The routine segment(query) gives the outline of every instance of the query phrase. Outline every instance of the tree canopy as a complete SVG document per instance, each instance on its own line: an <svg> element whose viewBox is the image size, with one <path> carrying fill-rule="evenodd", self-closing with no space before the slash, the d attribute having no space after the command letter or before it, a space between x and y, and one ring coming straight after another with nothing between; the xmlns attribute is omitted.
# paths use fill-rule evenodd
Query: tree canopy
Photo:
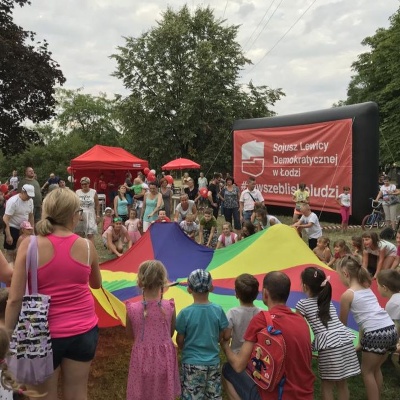
<svg viewBox="0 0 400 400"><path fill-rule="evenodd" d="M338 104L354 104L367 101L373 101L378 104L380 113L381 123L380 157L382 162L390 162L397 161L398 156L395 149L400 148L400 136L398 133L400 129L400 60L398 56L400 39L400 8L395 14L390 17L390 26L386 29L382 28L377 30L375 35L365 38L361 43L371 49L368 52L362 53L352 65L352 70L356 73L352 77L347 92L347 100Z"/></svg>
<svg viewBox="0 0 400 400"><path fill-rule="evenodd" d="M125 129L126 136L131 142L139 156L150 161L151 165L159 166L176 157L189 157L201 162L204 167L213 167L217 170L225 170L231 167L232 142L231 137L231 127L234 119L270 116L274 114L269 108L284 94L280 89L274 90L266 86L256 87L251 82L245 86L238 84L240 72L246 64L252 63L244 55L240 46L236 40L239 26L227 26L223 20L216 20L210 8L198 8L192 15L186 5L176 12L169 7L155 27L137 38L129 37L125 38L125 46L118 47L118 52L110 56L117 61L117 68L114 75L123 81L124 85L131 93L121 102L120 117Z"/></svg>
<svg viewBox="0 0 400 400"><path fill-rule="evenodd" d="M28 143L39 142L39 137L35 132L23 126L24 121L30 120L35 123L46 120L54 115L55 100L53 96L56 84L61 85L66 81L57 63L53 60L46 41L36 42L35 33L25 30L13 22L12 13L15 5L23 6L31 4L28 0L0 0L0 145L3 152L7 154L15 154L27 147Z"/></svg>

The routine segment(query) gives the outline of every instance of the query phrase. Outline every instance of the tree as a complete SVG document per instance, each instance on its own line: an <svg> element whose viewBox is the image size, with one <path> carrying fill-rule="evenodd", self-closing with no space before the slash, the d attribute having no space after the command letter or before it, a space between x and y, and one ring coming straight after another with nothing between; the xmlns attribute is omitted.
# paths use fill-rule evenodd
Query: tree
<svg viewBox="0 0 400 400"><path fill-rule="evenodd" d="M46 41L36 42L34 33L24 30L13 22L12 11L17 3L20 7L31 3L27 0L0 0L0 147L5 154L15 154L27 147L29 143L40 142L37 133L23 126L24 121L30 120L35 123L46 120L54 115L54 88L56 84L63 85L65 79L58 65L52 58Z"/></svg>
<svg viewBox="0 0 400 400"><path fill-rule="evenodd" d="M191 16L189 8L185 6L175 13L169 7L156 27L137 38L127 37L125 45L118 48L118 53L111 56L117 63L117 70L113 75L123 80L124 85L131 93L121 103L120 111L125 130L126 136L130 138L136 154L150 161L152 166L159 166L176 157L189 157L201 162L203 168L212 167L216 170L230 170L232 149L231 129L234 119L268 116L275 114L269 109L284 93L280 90L272 90L266 86L256 87L251 83L244 87L238 84L239 74L243 67L251 61L244 57L241 47L236 41L238 26L225 26L223 20L215 20L211 8L198 8Z"/></svg>
<svg viewBox="0 0 400 400"><path fill-rule="evenodd" d="M370 51L360 54L358 58L352 65L352 70L356 73L352 77L347 92L347 99L344 104L354 104L367 101L373 101L377 103L379 107L381 126L380 155L382 163L395 161L398 156L394 151L400 147L400 136L398 133L400 129L400 60L397 55L400 41L400 8L395 14L390 17L390 26L386 29L378 29L374 35L363 40L362 44L369 47Z"/></svg>

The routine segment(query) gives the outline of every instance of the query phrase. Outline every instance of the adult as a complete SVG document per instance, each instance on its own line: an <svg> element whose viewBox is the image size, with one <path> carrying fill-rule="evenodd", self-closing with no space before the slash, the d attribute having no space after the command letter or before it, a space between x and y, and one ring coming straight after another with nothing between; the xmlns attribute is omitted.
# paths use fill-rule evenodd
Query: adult
<svg viewBox="0 0 400 400"><path fill-rule="evenodd" d="M391 226L394 230L396 227L397 209L397 205L400 200L398 196L400 192L396 187L396 185L390 183L389 177L385 175L384 179L384 183L381 187L375 200L377 201L382 198L382 204L384 211L386 223L387 226Z"/></svg>
<svg viewBox="0 0 400 400"><path fill-rule="evenodd" d="M128 219L129 210L128 209L129 202L126 196L127 189L125 185L120 185L118 188L118 194L114 199L114 213L115 217L119 217L121 218L123 223Z"/></svg>
<svg viewBox="0 0 400 400"><path fill-rule="evenodd" d="M185 172L182 177L181 180L181 185L183 192L188 186L188 180L191 179L188 172Z"/></svg>
<svg viewBox="0 0 400 400"><path fill-rule="evenodd" d="M198 199L199 195L198 189L194 184L194 180L191 178L190 177L187 181L187 186L184 190L184 193L188 195L189 200L191 200L195 201Z"/></svg>
<svg viewBox="0 0 400 400"><path fill-rule="evenodd" d="M10 185L12 185L14 189L18 189L19 180L17 172L17 170L13 170L12 172L12 176L10 177L8 181Z"/></svg>
<svg viewBox="0 0 400 400"><path fill-rule="evenodd" d="M245 221L250 221L255 208L259 205L263 204L264 200L262 195L260 191L255 187L256 183L256 179L253 177L249 177L247 181L247 188L241 193L240 198L240 219L242 223Z"/></svg>
<svg viewBox="0 0 400 400"><path fill-rule="evenodd" d="M32 167L27 167L25 170L25 177L19 181L18 186L18 192L21 192L23 185L28 184L33 186L34 188L35 195L33 199L34 209L34 223L38 222L41 218L42 202L43 198L42 197L40 184L36 179L36 175Z"/></svg>
<svg viewBox="0 0 400 400"><path fill-rule="evenodd" d="M48 194L43 205L43 219L37 223L38 263L38 292L52 297L48 320L52 341L54 372L44 383L35 388L40 393L47 393L43 399L58 399L57 388L60 372L62 373L62 395L64 399L86 399L88 378L91 361L94 357L98 338L98 318L95 311L94 299L89 287L96 289L100 288L102 283L96 250L93 244L73 233L80 217L80 200L72 190L58 188ZM21 308L27 279L25 262L30 239L24 239L21 244L17 256L6 309L5 325L10 332L15 328Z"/></svg>
<svg viewBox="0 0 400 400"><path fill-rule="evenodd" d="M43 192L47 189L50 191L58 186L60 179L60 178L53 173L50 173L49 178L43 185L41 188L42 193Z"/></svg>
<svg viewBox="0 0 400 400"><path fill-rule="evenodd" d="M146 232L150 226L152 222L156 221L158 217L158 211L162 208L163 204L162 195L158 191L157 182L151 182L148 184L149 188L149 192L144 195L142 215L141 221L142 219L143 232Z"/></svg>
<svg viewBox="0 0 400 400"><path fill-rule="evenodd" d="M168 183L167 179L161 177L160 182L160 191L164 205L164 209L168 218L171 218L172 204L172 199L173 193L170 187L168 187Z"/></svg>
<svg viewBox="0 0 400 400"><path fill-rule="evenodd" d="M207 187L208 185L208 181L206 177L205 177L203 172L200 172L200 174L198 180L198 188L200 189L204 187Z"/></svg>
<svg viewBox="0 0 400 400"><path fill-rule="evenodd" d="M100 220L100 205L97 193L95 189L90 188L90 179L87 177L82 177L80 181L81 188L76 191L77 196L80 200L80 206L83 211L80 221L75 228L75 232L83 235L89 239L94 243L94 235L97 234L97 226Z"/></svg>
<svg viewBox="0 0 400 400"><path fill-rule="evenodd" d="M299 218L302 214L300 210L301 206L304 204L309 204L309 197L310 197L309 193L306 189L306 184L304 183L300 183L298 189L294 192L292 196L292 200L295 202L295 206L293 216L293 223L297 222Z"/></svg>
<svg viewBox="0 0 400 400"><path fill-rule="evenodd" d="M218 218L219 210L219 202L220 182L222 178L221 174L219 173L214 173L213 178L208 187L208 198L210 205L211 208L213 212L213 216L214 216L216 220Z"/></svg>
<svg viewBox="0 0 400 400"><path fill-rule="evenodd" d="M118 194L117 190L119 185L114 171L111 172L107 185L108 187L108 195L106 195L106 197L108 200L109 204L114 204L114 199L117 195Z"/></svg>
<svg viewBox="0 0 400 400"><path fill-rule="evenodd" d="M297 228L300 234L303 228L308 237L308 241L309 247L312 251L317 245L317 241L322 235L322 229L320 225L318 217L315 213L311 211L309 204L303 204L300 208L302 215L299 221L298 221L291 226Z"/></svg>
<svg viewBox="0 0 400 400"><path fill-rule="evenodd" d="M313 400L314 375L311 367L312 357L310 332L307 323L301 315L294 312L285 304L289 296L291 283L289 278L285 273L273 271L267 274L263 281L262 298L270 313L275 329L281 331L286 345L286 353L291 355L292 359L285 362L285 380L282 400ZM244 371L252 353L253 346L257 341L257 335L260 330L264 329L266 325L264 312L260 312L252 318L244 336L244 342L238 354L234 353L229 345L229 341L222 341L222 347L227 357L228 363L224 364L222 372L226 382L228 397L232 399L251 400L265 400L278 398L278 387L272 393L260 389L252 379Z"/></svg>
<svg viewBox="0 0 400 400"><path fill-rule="evenodd" d="M4 231L4 248L8 261L14 261L15 257L17 243L20 233L20 226L23 221L29 221L33 227L34 221L34 204L32 199L35 197L35 190L33 186L28 184L22 185L21 192L7 200L3 221L5 226Z"/></svg>
<svg viewBox="0 0 400 400"><path fill-rule="evenodd" d="M194 218L195 221L197 217L197 209L194 201L189 199L187 194L182 194L180 197L180 203L176 206L174 218L174 221L179 223L183 221L188 213L189 213L193 214Z"/></svg>
<svg viewBox="0 0 400 400"><path fill-rule="evenodd" d="M239 206L240 195L239 188L234 184L234 180L230 175L226 179L225 187L221 191L219 195L221 200L224 202L224 207L223 209L225 220L231 224L238 235L240 232L241 227L239 211L240 204ZM231 222L233 218L233 223Z"/></svg>
<svg viewBox="0 0 400 400"><path fill-rule="evenodd" d="M123 221L121 217L116 217L112 219L112 223L104 232L102 236L103 243L110 253L115 255L119 257L122 256L125 242L128 244L128 248L131 248L132 244L131 238L125 226L123 226Z"/></svg>
<svg viewBox="0 0 400 400"><path fill-rule="evenodd" d="M105 195L106 197L106 202L107 200L107 192L108 184L105 178L103 173L102 172L99 176L99 177L97 180L94 184L94 188L97 192L99 194Z"/></svg>

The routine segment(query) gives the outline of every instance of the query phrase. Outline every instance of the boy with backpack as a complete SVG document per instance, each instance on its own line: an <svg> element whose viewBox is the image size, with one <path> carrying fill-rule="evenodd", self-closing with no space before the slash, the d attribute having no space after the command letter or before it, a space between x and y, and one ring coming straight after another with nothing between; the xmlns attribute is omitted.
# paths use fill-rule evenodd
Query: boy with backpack
<svg viewBox="0 0 400 400"><path fill-rule="evenodd" d="M244 342L238 354L234 353L230 347L229 342L223 340L221 344L229 363L224 364L222 373L226 383L226 389L230 398L239 398L243 400L313 400L314 375L311 368L312 355L311 350L311 341L309 328L303 317L293 312L286 304L290 291L291 282L288 276L281 272L274 271L267 274L263 281L262 297L264 304L269 308L268 312L263 311L254 316L249 325L244 336ZM265 390L259 386L259 377L255 366L259 366L263 377L270 373L269 380L278 382ZM270 354L277 354L276 359L269 360L265 358L257 357L258 347L262 348L274 343L271 347ZM246 366L254 364L252 378L245 372ZM283 386L277 383L282 383L282 379L277 380L275 374L282 369L284 380ZM278 333L278 340L274 338L274 334L268 334L265 329L267 325L274 333ZM278 346L278 341L284 346L285 350ZM275 363L273 370L267 368ZM270 340L265 339L269 336Z"/></svg>

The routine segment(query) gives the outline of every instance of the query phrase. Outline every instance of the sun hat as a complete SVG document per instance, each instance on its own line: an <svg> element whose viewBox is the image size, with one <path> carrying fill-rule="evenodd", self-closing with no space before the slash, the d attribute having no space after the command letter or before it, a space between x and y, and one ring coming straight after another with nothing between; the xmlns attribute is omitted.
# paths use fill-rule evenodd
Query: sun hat
<svg viewBox="0 0 400 400"><path fill-rule="evenodd" d="M113 211L111 207L106 207L104 211L105 212L109 211Z"/></svg>
<svg viewBox="0 0 400 400"><path fill-rule="evenodd" d="M32 197L36 197L35 196L34 186L29 184L25 184L22 186L22 190L27 193L28 196L32 198Z"/></svg>
<svg viewBox="0 0 400 400"><path fill-rule="evenodd" d="M20 228L23 229L33 230L33 228L29 221L24 221L20 224Z"/></svg>
<svg viewBox="0 0 400 400"><path fill-rule="evenodd" d="M204 293L209 292L212 286L212 279L210 273L202 269L198 269L192 272L191 272L188 278L188 284L189 288L198 293Z"/></svg>

